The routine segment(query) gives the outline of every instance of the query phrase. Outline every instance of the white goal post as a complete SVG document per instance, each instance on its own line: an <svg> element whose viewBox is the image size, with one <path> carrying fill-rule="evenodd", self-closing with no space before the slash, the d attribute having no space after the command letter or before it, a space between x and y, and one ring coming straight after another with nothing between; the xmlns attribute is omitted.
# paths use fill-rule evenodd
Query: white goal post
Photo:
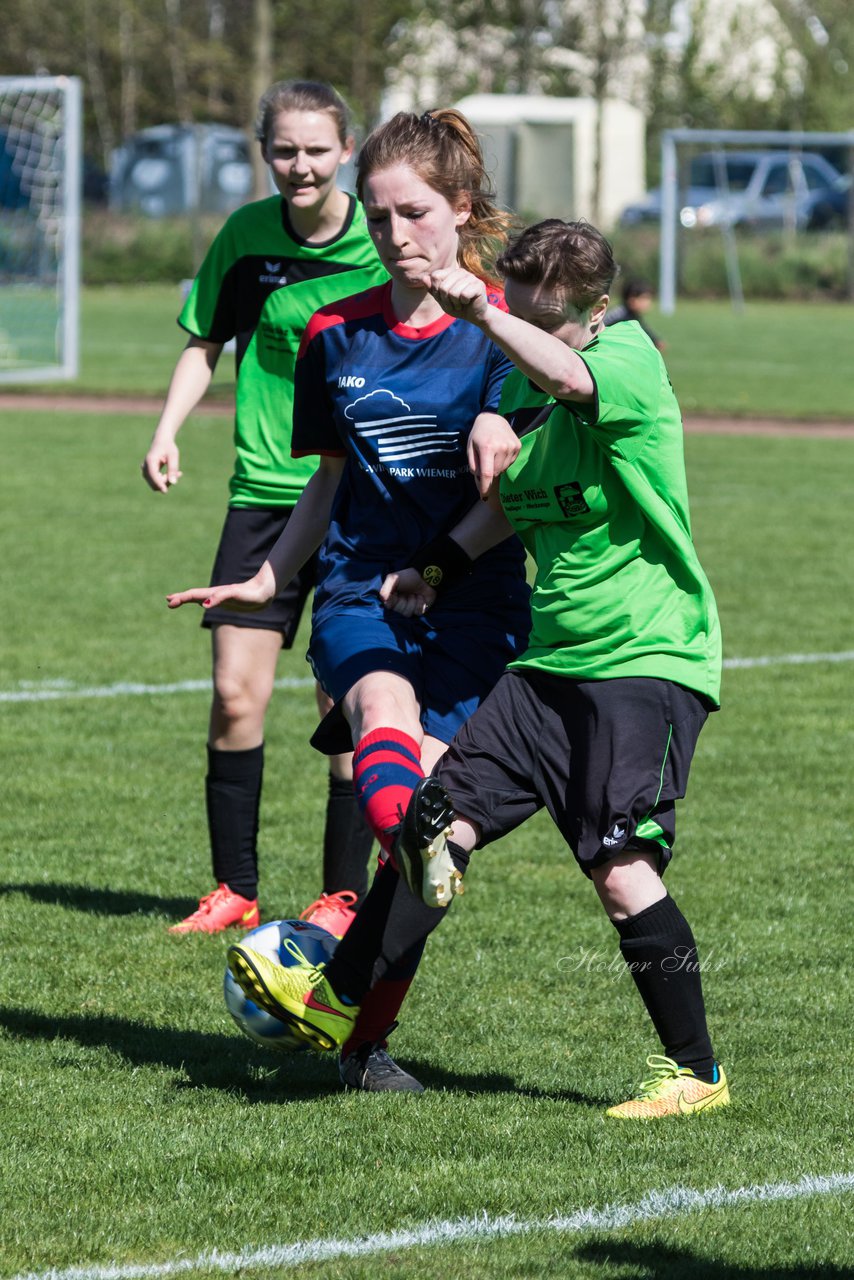
<svg viewBox="0 0 854 1280"><path fill-rule="evenodd" d="M82 176L81 125L81 80L76 77L0 77L0 383L17 383L76 378L78 371L80 264L80 215Z"/></svg>
<svg viewBox="0 0 854 1280"><path fill-rule="evenodd" d="M819 147L844 148L848 157L849 183L854 159L854 132L709 130L681 128L663 131L661 142L660 268L659 287L659 306L664 315L675 312L677 289L677 252L680 215L679 205L681 188L677 152L680 146L705 146L713 153L719 173L716 183L718 194L726 194L726 175L723 158L728 148L763 149L780 149L783 153L796 154L802 150ZM736 243L732 225L723 220L720 224L730 294L734 307L741 308L743 301ZM854 288L854 197L850 197L848 219L849 253L849 292Z"/></svg>

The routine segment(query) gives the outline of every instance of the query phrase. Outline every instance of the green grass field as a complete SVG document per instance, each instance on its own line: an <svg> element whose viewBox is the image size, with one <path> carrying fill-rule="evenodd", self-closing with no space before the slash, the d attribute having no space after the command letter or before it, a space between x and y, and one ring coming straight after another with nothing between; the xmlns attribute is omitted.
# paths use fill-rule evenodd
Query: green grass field
<svg viewBox="0 0 854 1280"><path fill-rule="evenodd" d="M733 1107L689 1121L629 1129L603 1121L602 1107L635 1086L655 1045L603 914L545 818L477 857L466 895L433 939L392 1048L430 1089L422 1097L349 1095L338 1090L334 1062L311 1056L279 1057L254 1046L231 1025L222 1001L223 939L168 936L166 925L190 908L209 877L202 795L207 698L205 690L163 693L162 686L206 679L208 652L194 612L167 613L164 593L206 579L225 504L231 440L227 420L198 417L184 429L184 480L166 499L149 493L137 474L151 420L5 411L2 418L3 629L0 640L4 793L0 995L0 1279L78 1267L77 1280L170 1274L390 1278L549 1277L790 1280L810 1276L849 1277L854 1269L851 1036L854 959L850 935L851 765L854 743L849 583L854 556L854 440L689 437L687 448L697 542L719 598L727 658L771 660L725 672L724 708L703 731L668 884L692 921L704 956L712 1036L733 1083ZM303 683L277 694L270 717L262 847L262 908L267 918L295 915L318 891L325 766L305 743L315 721L302 634L280 673ZM795 664L790 655L838 657Z"/></svg>
<svg viewBox="0 0 854 1280"><path fill-rule="evenodd" d="M854 387L850 375L851 353L854 348L854 308L847 304L749 302L743 315L735 315L727 302L679 301L675 316L651 316L652 325L668 342L666 361L684 413L854 421ZM182 301L178 286L156 286L88 288L83 291L81 343L81 373L74 389L84 393L162 395L185 337L174 321ZM223 355L210 394L221 399L233 391L233 356ZM53 395L65 394L69 387L59 383L50 389Z"/></svg>

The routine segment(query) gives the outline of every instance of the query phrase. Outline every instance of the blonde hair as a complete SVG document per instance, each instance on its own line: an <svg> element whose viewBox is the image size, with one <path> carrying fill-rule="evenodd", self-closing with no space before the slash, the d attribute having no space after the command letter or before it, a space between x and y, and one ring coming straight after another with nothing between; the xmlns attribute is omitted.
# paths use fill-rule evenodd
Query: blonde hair
<svg viewBox="0 0 854 1280"><path fill-rule="evenodd" d="M329 85L321 82L296 80L284 80L275 83L266 90L259 101L254 130L256 139L265 146L277 116L284 111L325 112L332 116L341 144L346 143L350 130L350 120L348 107L338 92Z"/></svg>
<svg viewBox="0 0 854 1280"><path fill-rule="evenodd" d="M461 266L484 279L496 282L495 258L506 244L510 231L516 224L514 218L496 205L486 172L480 144L469 121L457 110L449 108L432 110L419 115L402 111L372 131L363 145L357 161L357 194L363 201L364 183L371 174L398 165L406 165L458 210L464 203L470 205L470 217L459 229Z"/></svg>

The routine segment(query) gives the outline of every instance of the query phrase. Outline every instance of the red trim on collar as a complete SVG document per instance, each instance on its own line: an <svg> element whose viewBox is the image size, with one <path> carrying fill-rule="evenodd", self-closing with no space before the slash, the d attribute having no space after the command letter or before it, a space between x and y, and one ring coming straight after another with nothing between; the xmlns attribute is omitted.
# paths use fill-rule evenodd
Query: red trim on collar
<svg viewBox="0 0 854 1280"><path fill-rule="evenodd" d="M398 320L392 308L391 297L392 284L389 282L381 287L382 295L383 317L389 328L394 334L409 340L425 340L443 332L454 323L454 317L445 314L429 325L422 327L407 325Z"/></svg>

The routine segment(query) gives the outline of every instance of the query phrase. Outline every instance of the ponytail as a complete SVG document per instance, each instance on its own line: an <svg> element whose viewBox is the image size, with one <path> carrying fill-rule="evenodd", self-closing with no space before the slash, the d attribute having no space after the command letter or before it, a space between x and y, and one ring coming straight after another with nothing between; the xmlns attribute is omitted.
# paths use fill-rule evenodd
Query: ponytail
<svg viewBox="0 0 854 1280"><path fill-rule="evenodd" d="M444 197L452 207L470 206L470 217L459 229L459 259L462 266L487 281L498 281L494 260L507 243L510 232L516 225L515 219L496 205L486 172L480 143L469 121L455 108L429 110L420 116L402 111L372 132L363 145L357 163L357 194L363 200L364 182L371 174L398 165L407 165L425 182Z"/></svg>

